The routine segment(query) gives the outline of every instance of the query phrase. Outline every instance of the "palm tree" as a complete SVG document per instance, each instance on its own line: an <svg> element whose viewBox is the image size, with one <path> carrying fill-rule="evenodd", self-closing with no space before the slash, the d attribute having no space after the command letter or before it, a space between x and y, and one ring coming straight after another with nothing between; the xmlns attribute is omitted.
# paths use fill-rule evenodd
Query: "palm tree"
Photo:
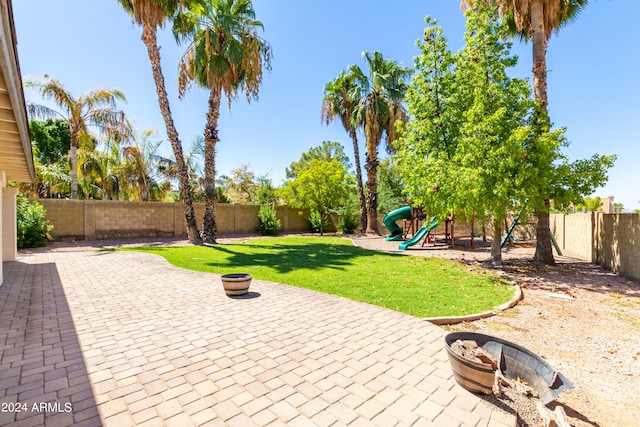
<svg viewBox="0 0 640 427"><path fill-rule="evenodd" d="M90 193L85 194L85 198L92 198L97 195L103 200L119 200L122 187L125 180L122 160L119 153L119 144L113 140L109 140L104 145L104 149L94 150L79 149L80 168L82 172L84 183L83 188Z"/></svg>
<svg viewBox="0 0 640 427"><path fill-rule="evenodd" d="M136 199L142 201L148 201L153 199L153 190L159 188L160 169L164 169L171 161L158 153L162 142L153 140L155 130L148 130L141 132L131 128L132 138L122 147L122 153L125 160L123 168L128 179L127 183L133 187Z"/></svg>
<svg viewBox="0 0 640 427"><path fill-rule="evenodd" d="M529 39L532 43L533 66L532 70L533 78L534 99L538 101L540 122L543 128L549 128L548 113L547 80L546 54L548 41L553 31L557 31L577 18L582 10L587 6L589 0L529 0L525 1L503 0L484 0L494 3L497 7L499 13L507 23L512 34L524 39ZM546 264L554 264L549 224L549 212L550 204L549 200L545 200L546 209L537 212L536 249L534 259L538 262ZM472 7L476 0L462 0L462 6Z"/></svg>
<svg viewBox="0 0 640 427"><path fill-rule="evenodd" d="M219 140L218 125L222 95L226 95L229 105L237 98L239 92L245 92L248 101L257 99L264 69L270 70L271 46L258 35L258 29L262 28L262 22L255 20L255 13L251 0L210 0L200 7L191 9L174 22L174 33L179 41L191 40L180 62L180 89L182 97L193 81L201 87L208 88L210 92L204 132L205 172L205 204L202 235L204 243L215 243L216 222L215 215L215 147Z"/></svg>
<svg viewBox="0 0 640 427"><path fill-rule="evenodd" d="M398 137L395 125L397 121L407 122L407 114L402 102L406 88L403 80L411 75L411 70L401 66L397 61L385 59L380 52L362 52L369 67L369 72L366 76L357 64L349 66L349 71L353 74L360 94L360 98L353 112L352 123L362 123L366 138L366 160L365 167L367 171L367 233L379 234L377 219L377 183L378 147L384 134L388 153L393 151L393 143Z"/></svg>
<svg viewBox="0 0 640 427"><path fill-rule="evenodd" d="M43 80L27 79L24 84L28 88L38 91L44 99L53 101L62 111L57 111L46 106L32 103L28 103L28 110L31 115L40 118L61 118L68 122L70 137L70 150L69 154L71 186L71 198L76 200L78 191L77 151L79 142L91 139L89 127L95 127L103 134L122 135L124 131L124 113L115 109L117 100L126 101L123 93L116 89L99 89L93 90L77 99L58 81L46 74Z"/></svg>
<svg viewBox="0 0 640 427"><path fill-rule="evenodd" d="M352 122L354 111L360 99L359 87L356 83L354 74L348 73L342 71L335 80L327 83L324 90L324 96L321 109L321 119L327 126L331 121L339 119L342 125L351 138L353 143L354 157L356 176L360 207L360 229L363 234L367 229L367 208L362 177L357 130L358 125Z"/></svg>
<svg viewBox="0 0 640 427"><path fill-rule="evenodd" d="M180 10L185 0L118 0L120 4L133 18L136 23L142 27L142 41L146 46L154 78L159 105L165 124L167 135L172 147L175 158L181 190L181 195L187 227L188 239L193 244L201 244L202 240L198 231L192 200L190 184L183 154L181 142L172 117L161 64L160 52L157 42L157 28L162 27L167 20L173 18Z"/></svg>

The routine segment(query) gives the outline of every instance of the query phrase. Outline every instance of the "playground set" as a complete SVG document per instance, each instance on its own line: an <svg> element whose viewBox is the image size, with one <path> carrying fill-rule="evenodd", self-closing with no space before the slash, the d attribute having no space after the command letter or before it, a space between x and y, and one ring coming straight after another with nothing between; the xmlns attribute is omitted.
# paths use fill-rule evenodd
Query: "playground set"
<svg viewBox="0 0 640 427"><path fill-rule="evenodd" d="M399 250L404 250L419 243L421 247L428 246L448 246L452 248L469 247L457 244L455 238L455 215L448 215L444 222L444 232L436 233L436 229L441 224L435 216L426 221L427 217L422 207L403 206L387 214L383 219L383 223L390 233L386 238L387 241L402 241L399 246ZM509 227L505 226L507 232L501 241L502 248L508 241L516 242L513 233L515 226L520 222L520 213L517 213ZM475 238L481 238L486 243L486 236L483 229L482 233L474 232L475 219L471 219L469 235L471 249L475 249ZM402 226L398 225L398 221L402 221Z"/></svg>

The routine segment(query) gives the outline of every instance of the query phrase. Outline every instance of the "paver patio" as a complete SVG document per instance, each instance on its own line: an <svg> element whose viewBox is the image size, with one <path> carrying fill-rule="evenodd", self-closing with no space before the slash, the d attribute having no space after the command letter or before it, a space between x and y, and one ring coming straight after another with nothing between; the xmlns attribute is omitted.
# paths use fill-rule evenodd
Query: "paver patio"
<svg viewBox="0 0 640 427"><path fill-rule="evenodd" d="M379 307L298 288L254 279L247 298L230 298L225 296L218 276L175 268L160 257L144 253L76 251L20 254L17 262L5 263L5 283L0 289L0 426L78 426L303 425L334 426L350 425L513 426L516 420L455 384L443 345L444 330L425 321Z"/></svg>

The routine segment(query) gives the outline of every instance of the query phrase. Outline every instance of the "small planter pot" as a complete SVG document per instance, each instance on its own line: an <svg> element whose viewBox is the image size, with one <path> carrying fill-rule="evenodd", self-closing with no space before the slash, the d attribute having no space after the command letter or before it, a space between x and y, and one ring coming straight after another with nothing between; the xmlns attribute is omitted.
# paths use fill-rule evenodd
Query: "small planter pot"
<svg viewBox="0 0 640 427"><path fill-rule="evenodd" d="M247 294L249 289L252 278L252 275L247 273L233 273L231 274L226 274L221 276L221 278L225 292L227 296L234 296L243 295Z"/></svg>

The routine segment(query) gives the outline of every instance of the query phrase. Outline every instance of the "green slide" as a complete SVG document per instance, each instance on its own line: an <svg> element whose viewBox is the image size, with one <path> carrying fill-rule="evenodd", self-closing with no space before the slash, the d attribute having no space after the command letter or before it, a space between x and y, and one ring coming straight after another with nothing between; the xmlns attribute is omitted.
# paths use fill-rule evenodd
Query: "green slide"
<svg viewBox="0 0 640 427"><path fill-rule="evenodd" d="M428 232L438 226L438 221L436 217L432 217L429 223L424 225L410 240L403 242L399 245L399 250L406 250L408 246L413 246L422 240Z"/></svg>
<svg viewBox="0 0 640 427"><path fill-rule="evenodd" d="M386 237L386 241L402 240L403 231L402 228L397 225L396 222L398 220L411 218L412 214L412 206L405 206L390 212L383 218L383 223L385 227L389 230L391 234Z"/></svg>

